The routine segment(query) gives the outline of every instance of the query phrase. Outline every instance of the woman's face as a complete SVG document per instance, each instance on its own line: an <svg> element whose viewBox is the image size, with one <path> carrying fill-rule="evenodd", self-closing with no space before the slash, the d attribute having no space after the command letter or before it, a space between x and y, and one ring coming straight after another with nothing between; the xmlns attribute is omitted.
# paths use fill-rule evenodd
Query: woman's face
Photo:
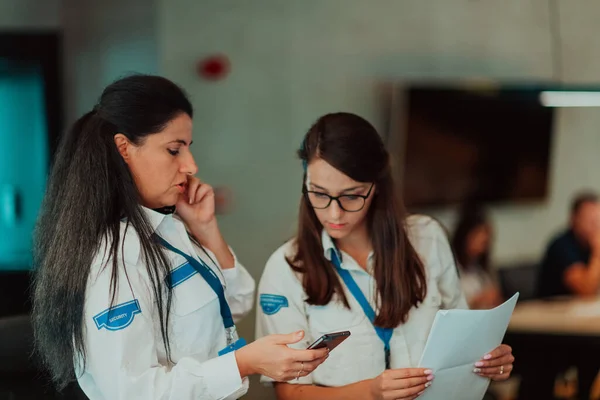
<svg viewBox="0 0 600 400"><path fill-rule="evenodd" d="M332 166L322 159L316 158L308 164L306 190L313 192L308 194L309 200L319 221L330 236L335 239L342 239L346 237L358 228L364 227L367 214L372 202L376 188L372 187L372 183L357 182ZM327 202L326 195L334 196L347 195L342 201L350 208L362 205L363 200L354 195L366 195L371 188L369 196L364 202L364 206L360 211L352 212L346 211L339 206L338 202L332 200L328 207L324 209L313 208L319 203Z"/></svg>
<svg viewBox="0 0 600 400"><path fill-rule="evenodd" d="M475 258L479 257L485 253L489 249L491 236L491 228L485 224L481 224L472 230L467 237L467 253L470 257Z"/></svg>
<svg viewBox="0 0 600 400"><path fill-rule="evenodd" d="M175 205L180 195L185 192L188 176L196 174L197 168L190 147L192 140L192 120L187 114L182 113L168 123L162 132L149 135L138 145L133 144L122 134L115 135L115 144L129 167L142 200L142 205L151 208L157 208Z"/></svg>

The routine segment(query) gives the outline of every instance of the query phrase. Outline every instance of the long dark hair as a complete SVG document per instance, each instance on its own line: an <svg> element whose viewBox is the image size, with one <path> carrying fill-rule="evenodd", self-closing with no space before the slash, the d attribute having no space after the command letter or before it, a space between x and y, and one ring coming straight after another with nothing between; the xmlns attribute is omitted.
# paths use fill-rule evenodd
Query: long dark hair
<svg viewBox="0 0 600 400"><path fill-rule="evenodd" d="M35 236L35 267L33 321L37 350L60 390L75 379L74 360L82 359L84 368L86 351L83 330L83 310L86 286L92 263L101 243L105 243L112 259L111 272L111 297L113 303L117 286L121 219L125 218L127 229L134 229L138 236L159 314L161 331L167 355L170 360L168 328L171 293L167 286L165 299L163 279L170 267L162 249L151 240L152 228L140 205L140 197L129 169L114 144L114 135L120 132L136 145L142 145L145 137L162 131L169 122L183 113L193 117L192 106L183 91L173 83L160 76L134 75L118 80L105 89L96 107L79 119L61 141L53 166Z"/></svg>
<svg viewBox="0 0 600 400"><path fill-rule="evenodd" d="M465 271L475 266L489 272L490 267L490 248L488 247L485 252L478 256L476 260L470 260L467 251L467 242L473 230L484 225L489 230L491 230L489 219L483 209L478 206L468 204L463 207L457 224L452 237L452 247L455 253L456 260L458 263L460 270Z"/></svg>
<svg viewBox="0 0 600 400"><path fill-rule="evenodd" d="M306 135L299 155L305 165L319 157L354 180L360 182L375 183L376 189L367 217L368 229L373 245L375 265L374 272L378 293L378 314L375 320L376 325L387 328L395 327L406 321L410 309L424 300L427 289L426 278L423 264L408 238L405 223L407 214L393 181L388 153L378 133L371 124L359 116L348 113L334 113L319 118ZM297 254L287 261L293 269L303 274L303 285L309 304L320 305L328 304L335 294L349 308L340 280L329 261L325 258L321 238L322 226L309 202L303 197L300 204L299 227L297 238ZM306 173L304 174L303 188L306 181Z"/></svg>

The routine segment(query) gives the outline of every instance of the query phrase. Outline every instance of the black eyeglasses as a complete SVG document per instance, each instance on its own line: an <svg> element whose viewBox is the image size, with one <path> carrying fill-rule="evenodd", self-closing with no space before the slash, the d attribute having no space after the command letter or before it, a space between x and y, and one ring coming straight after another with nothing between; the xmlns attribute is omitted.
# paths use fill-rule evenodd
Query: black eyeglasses
<svg viewBox="0 0 600 400"><path fill-rule="evenodd" d="M332 201L336 201L342 210L349 212L357 212L363 209L367 198L370 196L374 184L373 182L366 195L352 194L336 196L331 196L325 193L306 190L306 188L303 189L303 193L313 208L318 209L325 209L329 207Z"/></svg>

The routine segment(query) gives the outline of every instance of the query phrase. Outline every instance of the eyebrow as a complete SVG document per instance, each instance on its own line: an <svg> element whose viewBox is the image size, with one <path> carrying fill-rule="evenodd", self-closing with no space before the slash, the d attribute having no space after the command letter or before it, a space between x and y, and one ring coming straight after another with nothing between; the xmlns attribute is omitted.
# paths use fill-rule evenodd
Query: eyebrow
<svg viewBox="0 0 600 400"><path fill-rule="evenodd" d="M174 143L178 143L184 145L186 145L187 147L188 144L185 140L179 139L175 140L174 140L168 143L169 144ZM194 142L192 141L191 140L190 145Z"/></svg>
<svg viewBox="0 0 600 400"><path fill-rule="evenodd" d="M354 186L356 187L347 188L341 191L340 193L344 193L352 191L359 189L364 189L364 187L362 186ZM309 184L315 188L322 190L326 192L330 192L328 190L323 187L320 186L313 183L311 183Z"/></svg>

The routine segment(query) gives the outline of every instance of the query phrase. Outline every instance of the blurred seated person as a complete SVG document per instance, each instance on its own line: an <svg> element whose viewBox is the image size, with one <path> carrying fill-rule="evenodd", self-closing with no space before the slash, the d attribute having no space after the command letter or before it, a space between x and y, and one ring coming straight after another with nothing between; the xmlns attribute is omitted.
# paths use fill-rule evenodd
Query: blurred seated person
<svg viewBox="0 0 600 400"><path fill-rule="evenodd" d="M600 200L595 193L582 193L575 197L571 206L570 227L552 240L548 246L540 268L538 280L538 297L544 297L567 295L574 295L587 296L597 294L600 287Z"/></svg>
<svg viewBox="0 0 600 400"><path fill-rule="evenodd" d="M492 236L492 225L483 211L475 207L465 207L461 214L452 239L452 243L456 256L460 272L461 286L471 309L488 309L496 307L502 303L502 296L496 281L490 270L490 255Z"/></svg>
<svg viewBox="0 0 600 400"><path fill-rule="evenodd" d="M569 227L551 240L547 248L541 264L537 281L537 296L544 298L559 296L587 296L597 294L600 284L600 200L595 193L583 192L573 198L571 206ZM557 373L566 371L571 365L577 366L577 399L589 399L592 386L598 372L598 362L588 354L578 352L570 355L570 360L547 358L543 361L526 366L522 365L522 379L517 399L552 398Z"/></svg>

